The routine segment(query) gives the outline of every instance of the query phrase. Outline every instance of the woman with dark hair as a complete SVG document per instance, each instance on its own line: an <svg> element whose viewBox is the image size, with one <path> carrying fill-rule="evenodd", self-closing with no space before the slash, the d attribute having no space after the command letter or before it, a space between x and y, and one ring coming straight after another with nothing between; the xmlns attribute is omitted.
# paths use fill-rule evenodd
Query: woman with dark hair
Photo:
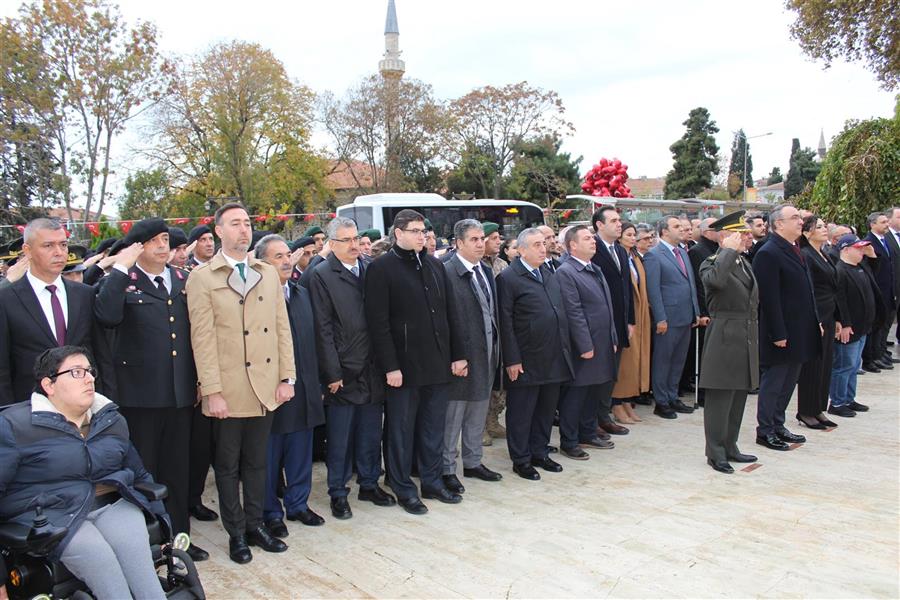
<svg viewBox="0 0 900 600"><path fill-rule="evenodd" d="M802 234L799 240L801 252L812 280L817 310L824 332L821 339L821 347L817 357L803 365L798 381L798 411L796 417L800 423L812 429L824 429L837 426L825 416L830 388L834 342L841 329L837 303L837 276L834 261L822 251L822 245L828 241L827 227L823 220L815 215L804 218L802 226Z"/></svg>
<svg viewBox="0 0 900 600"><path fill-rule="evenodd" d="M635 225L624 221L619 242L629 255L628 264L631 274L635 319L634 332L628 344L621 352L618 376L612 395L612 413L620 423L631 424L643 420L635 413L632 401L650 390L650 350L651 328L649 306L646 287L646 276L642 261L636 249L637 233Z"/></svg>
<svg viewBox="0 0 900 600"><path fill-rule="evenodd" d="M126 422L113 402L94 391L94 368L86 349L75 346L63 346L46 351L37 358L34 370L36 385L30 400L8 406L0 415L0 520L31 526L36 502L42 504L43 513L54 527L67 527L68 533L49 556L53 560L59 560L101 600L137 597L161 599L165 597L154 567L144 512L155 514L171 528L170 522L161 501L149 501L134 488L135 484L153 481L130 441Z"/></svg>
<svg viewBox="0 0 900 600"><path fill-rule="evenodd" d="M517 242L517 238L514 237L508 238L503 241L499 254L500 257L509 264L516 258L518 257Z"/></svg>

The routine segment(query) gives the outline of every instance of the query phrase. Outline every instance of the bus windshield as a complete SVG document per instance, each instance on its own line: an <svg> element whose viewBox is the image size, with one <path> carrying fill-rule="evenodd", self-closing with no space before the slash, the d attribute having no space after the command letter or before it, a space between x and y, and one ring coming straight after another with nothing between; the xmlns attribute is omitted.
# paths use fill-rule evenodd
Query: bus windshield
<svg viewBox="0 0 900 600"><path fill-rule="evenodd" d="M471 205L425 206L414 208L424 215L431 223L437 237L449 238L453 236L453 225L460 220L470 218L482 222L487 221L494 222L500 225L502 235L506 238L516 237L518 233L527 228L542 225L544 221L543 212L535 206L521 205L498 205L490 206L480 205L474 200ZM386 207L382 208L385 227L392 223L397 213L407 207Z"/></svg>

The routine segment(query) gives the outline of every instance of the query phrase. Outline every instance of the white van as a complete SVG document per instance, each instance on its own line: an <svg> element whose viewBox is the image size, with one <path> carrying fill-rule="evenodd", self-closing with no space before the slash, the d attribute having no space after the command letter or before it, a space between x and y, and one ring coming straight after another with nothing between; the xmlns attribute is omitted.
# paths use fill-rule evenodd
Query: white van
<svg viewBox="0 0 900 600"><path fill-rule="evenodd" d="M376 228L386 236L396 215L402 209L413 209L423 214L431 223L438 237L451 238L455 222L467 218L498 223L505 238L514 237L525 228L544 224L544 214L541 208L533 203L515 200L447 200L442 195L427 193L382 193L355 197L353 203L338 207L336 215L355 219L359 231Z"/></svg>

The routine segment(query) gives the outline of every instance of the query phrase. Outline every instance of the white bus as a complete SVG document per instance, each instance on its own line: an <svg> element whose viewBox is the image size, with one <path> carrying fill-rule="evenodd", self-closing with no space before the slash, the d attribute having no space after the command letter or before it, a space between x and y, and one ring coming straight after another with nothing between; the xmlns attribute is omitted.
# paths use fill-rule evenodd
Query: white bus
<svg viewBox="0 0 900 600"><path fill-rule="evenodd" d="M454 224L461 219L471 218L480 221L489 221L499 223L503 237L514 237L525 228L544 224L544 213L538 205L529 202L514 200L447 200L442 195L427 193L383 193L355 197L353 203L337 207L336 216L348 217L355 220L360 231L374 228L386 235L390 229L397 213L404 209L413 209L423 214L431 223L438 237L451 238Z"/></svg>

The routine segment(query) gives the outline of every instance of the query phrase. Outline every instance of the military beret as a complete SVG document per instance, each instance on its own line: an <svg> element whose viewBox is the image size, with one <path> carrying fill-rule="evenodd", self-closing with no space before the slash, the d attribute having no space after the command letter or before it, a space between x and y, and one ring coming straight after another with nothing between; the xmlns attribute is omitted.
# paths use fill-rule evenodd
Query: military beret
<svg viewBox="0 0 900 600"><path fill-rule="evenodd" d="M432 231L434 230L433 226L431 222L427 217L424 221L425 230L428 231Z"/></svg>
<svg viewBox="0 0 900 600"><path fill-rule="evenodd" d="M83 264L88 251L86 247L78 245L68 245L68 257L63 272L78 272L83 271L87 268Z"/></svg>
<svg viewBox="0 0 900 600"><path fill-rule="evenodd" d="M174 249L180 246L189 244L187 236L183 229L179 227L168 227L169 235L169 241L170 249Z"/></svg>
<svg viewBox="0 0 900 600"><path fill-rule="evenodd" d="M111 249L113 246L120 238L106 238L100 242L97 246L94 251L95 254L99 254Z"/></svg>
<svg viewBox="0 0 900 600"><path fill-rule="evenodd" d="M488 221L482 222L483 230L486 237L500 230L500 226L496 223Z"/></svg>
<svg viewBox="0 0 900 600"><path fill-rule="evenodd" d="M381 232L377 229L368 229L359 233L360 237L367 237L370 241L374 242L382 238Z"/></svg>
<svg viewBox="0 0 900 600"><path fill-rule="evenodd" d="M304 233L304 237L311 237L316 235L325 233L320 226L310 226Z"/></svg>
<svg viewBox="0 0 900 600"><path fill-rule="evenodd" d="M293 241L290 246L292 252L310 245L314 244L316 242L313 238L308 236L304 236Z"/></svg>
<svg viewBox="0 0 900 600"><path fill-rule="evenodd" d="M124 239L126 246L136 243L145 243L163 233L168 234L169 230L165 222L162 218L155 217L141 220L134 223Z"/></svg>
<svg viewBox="0 0 900 600"><path fill-rule="evenodd" d="M207 233L211 234L213 233L209 226L205 225L199 225L190 230L188 237L188 244L192 243Z"/></svg>

